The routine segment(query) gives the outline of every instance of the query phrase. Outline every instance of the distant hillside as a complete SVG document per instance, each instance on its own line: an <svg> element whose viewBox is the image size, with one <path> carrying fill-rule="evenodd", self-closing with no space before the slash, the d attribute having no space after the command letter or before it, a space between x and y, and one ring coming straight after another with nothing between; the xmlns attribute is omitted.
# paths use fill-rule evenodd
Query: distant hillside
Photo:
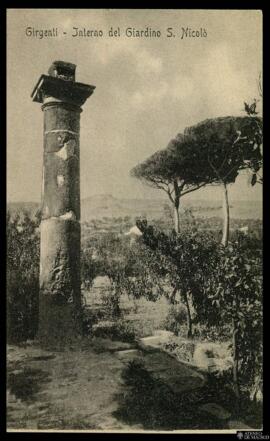
<svg viewBox="0 0 270 441"><path fill-rule="evenodd" d="M164 215L164 206L170 202L163 199L120 199L108 194L102 194L86 198L81 201L81 213L82 221L93 219L99 219L103 217L113 218L129 216L132 218L139 216L145 216L150 219L158 219ZM189 202L187 199L183 201L182 210L187 209L191 209L195 217L222 217L222 212L221 201L213 200L195 200ZM262 201L237 201L230 204L231 217L241 219L262 219ZM15 202L7 204L12 213L24 209L29 210L33 217L39 208L39 204L34 202Z"/></svg>
<svg viewBox="0 0 270 441"><path fill-rule="evenodd" d="M145 216L150 219L157 219L164 216L164 206L170 202L163 199L118 199L111 195L95 195L95 196L84 199L81 205L82 220L86 220L105 217L120 217L129 216L133 218L137 216ZM222 208L221 201L213 200L197 200L190 202L184 199L182 206L182 210L187 209L191 209L195 217L222 217ZM249 219L262 219L262 205L261 201L254 201L250 202L244 201L237 201L230 204L232 218Z"/></svg>
<svg viewBox="0 0 270 441"><path fill-rule="evenodd" d="M96 195L83 200L82 199L81 210L82 219L86 220L91 218L114 217L121 217L128 216L132 217L141 216L146 216L150 218L158 218L162 215L164 208L164 200L142 199L118 199L111 195Z"/></svg>

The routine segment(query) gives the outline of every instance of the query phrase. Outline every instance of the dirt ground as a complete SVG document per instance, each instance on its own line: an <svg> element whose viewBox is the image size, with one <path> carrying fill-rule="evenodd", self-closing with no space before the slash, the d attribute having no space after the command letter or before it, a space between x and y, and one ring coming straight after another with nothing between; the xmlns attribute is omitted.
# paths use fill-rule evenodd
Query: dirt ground
<svg viewBox="0 0 270 441"><path fill-rule="evenodd" d="M121 372L123 365L120 360L108 351L104 352L92 348L84 351L70 350L50 353L31 346L27 347L18 347L12 346L8 348L9 364L8 384L9 388L8 396L7 419L9 428L38 429L99 429L104 430L108 427L112 430L124 429L125 425L115 419L112 414L117 408L117 403L114 397L122 388Z"/></svg>
<svg viewBox="0 0 270 441"><path fill-rule="evenodd" d="M247 427L243 422L231 422L233 416L230 409L218 408L219 415L211 415L203 409L206 403L211 407L220 405L221 397L211 389L201 374L187 366L158 351L143 352L132 344L97 338L90 341L81 342L81 349L71 347L61 351L43 351L34 343L22 346L8 346L7 411L7 430L78 430L125 431L205 429L228 429L235 425Z"/></svg>
<svg viewBox="0 0 270 441"><path fill-rule="evenodd" d="M44 430L131 431L160 430L165 431L192 429L219 429L245 428L245 423L236 419L232 405L228 404L216 389L209 385L204 375L193 368L174 359L160 350L156 351L143 350L137 343L139 338L151 335L157 329L163 329L168 311L168 304L164 299L158 302L149 302L144 299L134 302L124 297L121 306L125 320L134 331L135 340L99 336L86 338L59 350L44 350L39 347L37 342L31 341L18 345L8 345L7 354L7 430ZM105 281L99 279L90 292L85 296L88 307L100 307L99 293ZM225 406L219 409L215 409L217 405ZM214 412L208 410L214 407Z"/></svg>
<svg viewBox="0 0 270 441"><path fill-rule="evenodd" d="M176 395L196 390L205 383L200 375L165 354L157 352L142 353L131 344L98 338L84 343L83 349L67 348L63 351L44 351L34 344L8 347L8 396L7 415L8 429L55 430L67 429L88 430L115 430L119 431L162 429L176 429L190 424L192 415L181 420L178 414L181 410L175 399ZM193 426L198 427L198 421L194 420ZM199 421L199 424L207 425L207 422ZM139 363L134 362L135 357Z"/></svg>

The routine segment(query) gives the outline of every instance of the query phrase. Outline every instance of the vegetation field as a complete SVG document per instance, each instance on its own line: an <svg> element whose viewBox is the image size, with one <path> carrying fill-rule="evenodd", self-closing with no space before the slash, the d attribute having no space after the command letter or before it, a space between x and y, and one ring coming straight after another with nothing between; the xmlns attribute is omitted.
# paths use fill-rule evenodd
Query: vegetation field
<svg viewBox="0 0 270 441"><path fill-rule="evenodd" d="M260 288L252 282L254 276L260 279L261 220L234 219L231 223L231 243L242 241L240 254L247 250L247 260L255 258L258 272L249 274L249 266L245 269L245 280L254 294L249 305L241 304L241 311L244 315L243 326L251 318L253 322L252 334L254 339L249 341L249 333L243 335L248 344L239 355L239 392L241 396L240 406L236 396L232 365L221 362L222 370L216 371L196 364L192 356L194 349L214 344L231 344L231 327L226 325L231 313L228 308L224 317L218 312L223 300L219 297L220 305L212 302L211 289L205 285L203 298L195 285L186 298L184 289L190 289L180 281L196 280L193 265L199 265L194 256L198 255L201 269L195 274L202 286L208 265L212 265L207 256L209 245L217 259L231 258L219 255L220 225L218 218L198 218L188 209L182 216L183 235L176 238L170 235L170 219L165 212L160 219L150 221L142 237L134 234L136 219L128 217L93 219L82 224L82 245L81 268L83 318L83 336L65 347L41 348L36 339L39 260L39 221L23 212L8 217L8 328L7 425L9 430L96 430L115 431L260 428L262 423L260 394L262 389L258 380L260 376L260 311L257 307ZM181 241L181 253L185 252L186 266L182 264L176 271L177 260L168 260L165 254L178 245L174 240ZM212 308L221 323L210 322ZM237 289L238 266L235 268L233 282ZM222 271L230 264L230 260L220 262ZM237 231L244 226L248 226L248 234ZM186 275L189 267L192 278L183 278L184 270ZM201 242L199 238L209 234L210 240ZM258 358L249 360L251 348L253 353ZM215 270L219 271L218 260L214 260ZM214 290L219 289L213 278ZM182 287L175 294L175 286ZM157 258L153 255L153 242ZM245 291L250 296L248 286ZM230 303L230 297L225 298Z"/></svg>

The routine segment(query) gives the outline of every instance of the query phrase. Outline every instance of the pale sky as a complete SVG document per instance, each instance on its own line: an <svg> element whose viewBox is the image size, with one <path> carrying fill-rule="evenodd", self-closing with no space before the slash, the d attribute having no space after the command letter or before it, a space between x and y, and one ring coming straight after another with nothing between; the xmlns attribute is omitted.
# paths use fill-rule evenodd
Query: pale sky
<svg viewBox="0 0 270 441"><path fill-rule="evenodd" d="M97 194L108 193L121 198L160 198L163 192L151 189L128 175L130 169L156 151L167 146L168 142L186 127L208 118L231 115L243 116L243 101L251 102L258 94L256 82L262 69L262 16L260 11L244 10L135 10L9 9L7 27L7 130L7 201L40 201L43 140L43 115L39 104L31 101L30 95L41 74L46 74L53 60L68 61L77 64L76 81L97 86L95 92L84 105L81 121L81 198ZM229 191L231 200L243 199L248 200L261 199L261 186L247 187L247 176L241 176ZM125 36L125 32L128 27L141 30L147 27L161 32L161 38L134 38ZM25 35L27 26L36 30L58 28L58 37L42 39ZM219 191L216 187L197 191L186 197L198 199L219 198ZM74 27L103 31L103 37L72 37ZM208 37L188 37L181 39L181 27L197 30L205 29ZM110 27L120 28L121 37L107 37ZM176 36L172 39L166 36L168 27L172 27Z"/></svg>

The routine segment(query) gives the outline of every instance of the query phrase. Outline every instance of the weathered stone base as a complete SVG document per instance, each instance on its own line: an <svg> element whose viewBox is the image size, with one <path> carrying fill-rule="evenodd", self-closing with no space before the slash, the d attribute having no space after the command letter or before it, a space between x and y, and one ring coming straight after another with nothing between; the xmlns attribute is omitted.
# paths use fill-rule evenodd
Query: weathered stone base
<svg viewBox="0 0 270 441"><path fill-rule="evenodd" d="M80 281L80 223L73 218L66 215L42 220L41 225L40 297L39 302L39 325L38 338L44 342L58 342L62 344L74 338L81 333L81 304Z"/></svg>
<svg viewBox="0 0 270 441"><path fill-rule="evenodd" d="M54 298L56 304L64 304L68 302L80 302L80 224L77 220L67 219L60 217L47 219L41 222L41 241L40 274L40 289L45 291Z"/></svg>
<svg viewBox="0 0 270 441"><path fill-rule="evenodd" d="M41 295L39 304L40 308L39 313L39 325L37 337L41 345L45 347L56 346L64 347L75 340L82 335L82 321L81 312L77 307L75 308L74 304L60 305L55 304L54 300L47 295Z"/></svg>

